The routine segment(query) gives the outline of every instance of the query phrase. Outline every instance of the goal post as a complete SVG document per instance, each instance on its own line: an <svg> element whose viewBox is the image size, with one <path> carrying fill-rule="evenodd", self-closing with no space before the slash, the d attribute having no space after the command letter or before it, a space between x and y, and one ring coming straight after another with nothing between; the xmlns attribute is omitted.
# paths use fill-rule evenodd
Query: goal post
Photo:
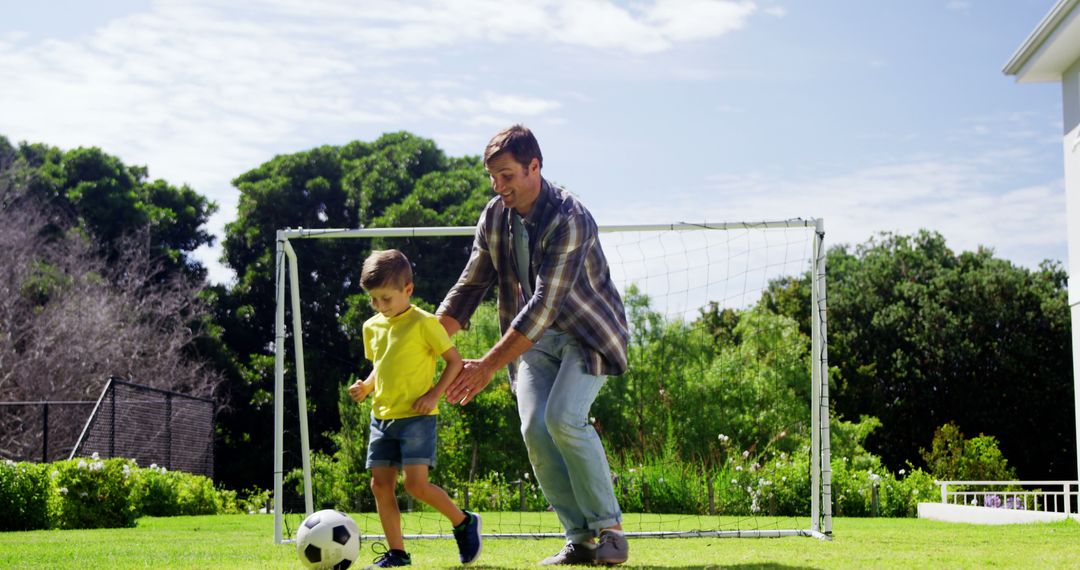
<svg viewBox="0 0 1080 570"><path fill-rule="evenodd" d="M601 241L621 294L628 283L636 293L640 285L648 299L680 321L705 305L745 307L751 294L765 289L751 289L751 280L763 283L778 277L808 274L810 294L809 449L809 521L806 526L726 529L639 530L627 533L632 536L655 536L764 537L793 536L832 537L832 508L830 460L826 282L824 223L820 218L754 222L645 224L600 226ZM274 477L273 502L275 543L283 543L284 484L284 404L286 341L286 305L290 307L299 422L305 515L314 512L307 413L302 326L297 254L290 242L294 240L465 237L474 235L474 226L349 229L284 229L277 231L275 254L276 303L274 343ZM718 244L690 239L723 232L762 237L755 242L733 246L731 240ZM485 538L563 536L560 532L534 531L519 533L495 530ZM449 536L449 532L440 531L406 534L411 538ZM799 239L775 238L774 232L799 232ZM626 243L616 242L621 236L645 236ZM725 284L712 286L717 274L724 274ZM717 251L730 256L724 261L712 260ZM648 287L651 282L663 292L656 294ZM630 261L620 261L624 251L629 253ZM778 262L774 249L782 251ZM682 302L681 308L667 307Z"/></svg>

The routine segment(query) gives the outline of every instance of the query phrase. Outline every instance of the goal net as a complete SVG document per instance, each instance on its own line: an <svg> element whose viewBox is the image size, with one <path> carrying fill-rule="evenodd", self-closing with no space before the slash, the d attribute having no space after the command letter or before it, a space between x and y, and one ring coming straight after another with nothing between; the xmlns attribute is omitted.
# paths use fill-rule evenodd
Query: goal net
<svg viewBox="0 0 1080 570"><path fill-rule="evenodd" d="M627 535L657 537L731 537L828 536L832 535L827 362L824 229L822 221L797 219L765 222L601 226L600 239L613 279L622 295L630 328L629 365L624 376L610 378L593 406L590 420L604 441ZM443 240L473 236L474 227L325 229L285 229L277 234L274 489L275 542L283 542L304 516L298 512L285 520L283 497L284 394L286 363L286 308L292 317L292 374L296 383L305 513L314 512L306 407L298 266L303 264L290 243L294 240L355 239L380 242L380 247L394 247L394 240ZM457 486L444 486L458 506L483 513L485 537L564 537L564 532L527 469L512 473L480 473ZM438 513L401 492L403 531L408 538L451 537L450 524ZM484 316L483 305L469 331L453 337L465 358L479 358L492 341L478 338L496 326L493 309ZM354 514L366 538L383 535L374 508ZM474 403L464 409L442 403L441 419L460 428ZM521 440L516 425L503 432L476 436L505 442ZM458 274L462 266L439 269ZM480 447L473 443L473 465ZM440 418L440 446L444 442Z"/></svg>

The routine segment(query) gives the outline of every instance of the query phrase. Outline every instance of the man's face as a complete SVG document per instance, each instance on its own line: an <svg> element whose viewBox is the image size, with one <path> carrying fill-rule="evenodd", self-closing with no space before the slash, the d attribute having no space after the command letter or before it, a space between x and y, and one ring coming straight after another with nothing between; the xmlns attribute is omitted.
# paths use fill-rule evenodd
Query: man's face
<svg viewBox="0 0 1080 570"><path fill-rule="evenodd" d="M413 290L413 284L409 283L402 288L390 287L376 287L369 290L368 294L370 298L371 306L385 317L390 318L399 315L407 310L410 305L410 297Z"/></svg>
<svg viewBox="0 0 1080 570"><path fill-rule="evenodd" d="M540 192L541 184L539 161L534 158L527 167L523 167L511 153L505 152L488 161L487 168L494 192L500 196L505 207L515 209L522 215L526 215L530 211Z"/></svg>

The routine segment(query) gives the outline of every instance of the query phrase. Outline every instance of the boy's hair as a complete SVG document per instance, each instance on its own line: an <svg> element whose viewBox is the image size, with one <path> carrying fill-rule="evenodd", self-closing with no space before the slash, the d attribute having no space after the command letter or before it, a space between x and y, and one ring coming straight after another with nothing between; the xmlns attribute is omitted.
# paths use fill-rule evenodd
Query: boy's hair
<svg viewBox="0 0 1080 570"><path fill-rule="evenodd" d="M395 248L389 250L373 251L364 261L362 268L360 285L366 291L381 287L391 287L400 289L412 282L413 278L411 265L407 257Z"/></svg>
<svg viewBox="0 0 1080 570"><path fill-rule="evenodd" d="M484 156L484 163L485 167L492 159L505 152L510 153L523 167L528 168L533 158L538 159L541 169L543 160L539 145L531 130L521 124L515 124L494 135L485 149Z"/></svg>

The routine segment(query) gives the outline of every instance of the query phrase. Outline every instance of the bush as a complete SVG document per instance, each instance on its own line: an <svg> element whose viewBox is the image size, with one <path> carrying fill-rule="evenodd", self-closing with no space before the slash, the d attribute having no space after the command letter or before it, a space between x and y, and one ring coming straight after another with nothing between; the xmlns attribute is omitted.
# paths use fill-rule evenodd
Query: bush
<svg viewBox="0 0 1080 570"><path fill-rule="evenodd" d="M225 512L226 500L213 485L213 481L204 476L176 471L170 471L153 463L149 468L134 470L134 486L132 499L139 516L170 516L216 514Z"/></svg>
<svg viewBox="0 0 1080 570"><path fill-rule="evenodd" d="M46 465L29 463L16 463L6 459L0 466L0 510L5 516L0 517L0 531L31 530L48 528L50 519L51 484Z"/></svg>
<svg viewBox="0 0 1080 570"><path fill-rule="evenodd" d="M135 463L129 459L117 458L102 460L95 454L90 460L76 459L55 462L51 464L53 480L57 492L58 506L56 518L51 527L65 529L134 527L138 511L132 499L134 484L131 474Z"/></svg>

